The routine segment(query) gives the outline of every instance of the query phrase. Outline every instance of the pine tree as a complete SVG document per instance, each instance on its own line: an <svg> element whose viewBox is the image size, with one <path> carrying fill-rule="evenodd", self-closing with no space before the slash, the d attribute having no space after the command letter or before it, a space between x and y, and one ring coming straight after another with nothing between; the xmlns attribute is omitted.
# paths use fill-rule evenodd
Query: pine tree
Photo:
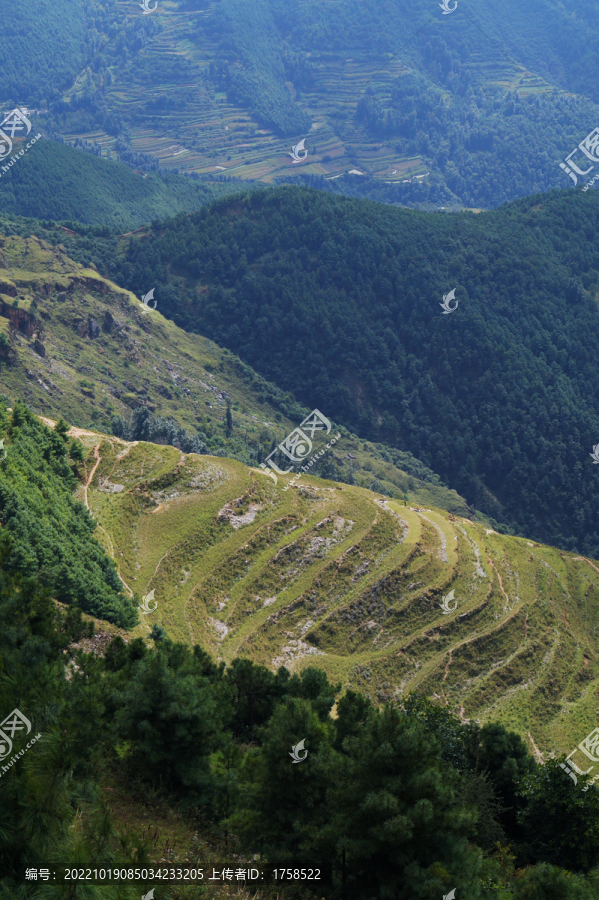
<svg viewBox="0 0 599 900"><path fill-rule="evenodd" d="M406 900L426 900L457 887L459 895L474 900L481 897L478 878L483 854L467 845L475 820L474 812L456 804L455 791L459 784L459 775L440 759L439 745L422 724L389 706L367 720L356 736L346 737L344 751L331 771L330 820L322 833L323 847L334 843L337 870L345 862L346 897L385 896Z"/></svg>

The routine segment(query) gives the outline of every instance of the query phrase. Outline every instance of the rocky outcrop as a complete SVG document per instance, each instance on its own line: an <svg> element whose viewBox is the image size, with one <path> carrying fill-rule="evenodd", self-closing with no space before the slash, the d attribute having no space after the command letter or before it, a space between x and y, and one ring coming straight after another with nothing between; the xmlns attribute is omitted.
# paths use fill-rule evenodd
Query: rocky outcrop
<svg viewBox="0 0 599 900"><path fill-rule="evenodd" d="M0 279L0 293L12 297L16 297L17 293L17 289L15 285L9 282L6 282Z"/></svg>
<svg viewBox="0 0 599 900"><path fill-rule="evenodd" d="M0 345L0 359L6 362L10 365L15 365L17 361L17 353L11 346L7 344L5 345Z"/></svg>
<svg viewBox="0 0 599 900"><path fill-rule="evenodd" d="M34 316L26 310L15 307L10 305L1 299L0 316L6 318L22 333L29 337L36 331L38 324ZM0 286L0 292L4 292L2 284Z"/></svg>

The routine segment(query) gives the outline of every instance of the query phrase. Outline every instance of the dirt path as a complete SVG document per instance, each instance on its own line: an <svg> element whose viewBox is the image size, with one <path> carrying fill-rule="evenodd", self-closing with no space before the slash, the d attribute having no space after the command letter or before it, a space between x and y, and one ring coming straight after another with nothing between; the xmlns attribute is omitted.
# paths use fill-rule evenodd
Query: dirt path
<svg viewBox="0 0 599 900"><path fill-rule="evenodd" d="M442 686L448 677L449 673L449 669L452 662L452 658L453 648L448 651L450 652L449 653L448 660L446 664L444 676L442 682Z"/></svg>
<svg viewBox="0 0 599 900"><path fill-rule="evenodd" d="M543 756L542 754L536 745L530 731L528 733L528 737L531 743L533 749L533 753L537 762L542 765L544 762Z"/></svg>
<svg viewBox="0 0 599 900"><path fill-rule="evenodd" d="M118 576L126 590L131 598L134 596L133 592L126 582L125 581L122 576L118 571L118 568L117 571Z"/></svg>
<svg viewBox="0 0 599 900"><path fill-rule="evenodd" d="M110 537L107 531L98 523L98 527L104 534L110 545L110 554L112 559L116 562L114 552L114 546ZM122 576L118 571L118 566L117 568L117 574L122 583L130 597L133 597L133 592L125 581Z"/></svg>
<svg viewBox="0 0 599 900"><path fill-rule="evenodd" d="M573 561L584 561L588 563L591 567L595 569L595 571L599 572L599 568L593 564L590 560L584 557L577 557L573 559L575 560Z"/></svg>
<svg viewBox="0 0 599 900"><path fill-rule="evenodd" d="M496 573L501 591L502 592L509 607L509 598L505 591L503 587L501 576L498 571L489 554L487 550L488 560L493 569Z"/></svg>
<svg viewBox="0 0 599 900"><path fill-rule="evenodd" d="M155 568L154 572L148 584L154 579L161 564L164 559L169 555L170 551L167 551L159 561Z"/></svg>
<svg viewBox="0 0 599 900"><path fill-rule="evenodd" d="M89 507L87 490L100 463L102 458L99 451L100 447L100 443L94 446L93 451L94 457L96 461L89 475L86 479L84 486L84 501L86 506L89 512Z"/></svg>
<svg viewBox="0 0 599 900"><path fill-rule="evenodd" d="M100 444L96 444L93 449L93 454L95 459L95 463L86 479L84 486L84 502L89 512L88 496L87 491L93 479L95 473L102 459L100 452ZM111 549L111 557L116 563L114 552L114 546L110 537L104 528L98 523L97 523L100 530L105 534ZM123 578L119 571L117 565L117 574L129 596L133 598L133 592ZM78 435L85 434L93 434L90 432L86 432L80 429L70 429L69 435L77 431ZM130 444L122 455L126 455L131 446Z"/></svg>

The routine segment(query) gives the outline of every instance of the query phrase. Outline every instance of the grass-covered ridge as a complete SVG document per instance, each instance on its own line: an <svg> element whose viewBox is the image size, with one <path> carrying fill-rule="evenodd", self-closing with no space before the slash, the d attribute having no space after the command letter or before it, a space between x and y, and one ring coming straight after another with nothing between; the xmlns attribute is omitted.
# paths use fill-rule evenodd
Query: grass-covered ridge
<svg viewBox="0 0 599 900"><path fill-rule="evenodd" d="M139 442L124 445L100 434L78 432L88 454L87 471L94 474L85 495L99 525L98 538L114 560L129 593L142 597L153 590L157 611L143 616L133 635L146 636L157 623L176 641L196 644L229 663L241 655L274 670L283 664L295 672L316 664L335 680L380 702L406 698L413 691L437 698L467 719L502 722L547 756L569 751L594 725L599 669L596 640L599 623L599 571L593 561L515 537L499 535L487 527L439 509L391 501L354 486L303 477L295 487L282 491L291 474L275 485L258 470L229 459L183 454L174 448ZM458 609L445 615L440 602L453 590Z"/></svg>

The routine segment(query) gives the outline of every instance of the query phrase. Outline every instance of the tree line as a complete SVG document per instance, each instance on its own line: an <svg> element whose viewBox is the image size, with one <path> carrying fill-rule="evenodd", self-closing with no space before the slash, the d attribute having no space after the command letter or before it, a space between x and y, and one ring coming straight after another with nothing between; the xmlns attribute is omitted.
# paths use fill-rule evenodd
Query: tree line
<svg viewBox="0 0 599 900"><path fill-rule="evenodd" d="M71 646L94 631L77 610L58 608L38 580L9 571L12 537L4 531L0 538L0 716L18 707L43 737L0 778L0 898L75 897L68 886L23 883L24 868L70 864L78 867L147 865L153 857L149 839L117 822L111 813L102 787L109 772L138 793L158 795L207 840L238 854L253 855L278 866L317 867L329 872L332 882L302 896L364 900L388 898L429 900L450 892L476 900L592 900L599 885L599 795L594 787L585 793L564 774L557 759L538 766L519 736L496 724L463 723L446 709L419 696L378 707L365 697L330 681L324 672L311 666L294 675L282 667L275 673L244 658L217 664L200 646L188 647L173 642L155 625L150 641L113 639L102 658ZM292 763L290 751L302 740L308 753L301 763ZM124 886L118 896L133 897L139 888Z"/></svg>

